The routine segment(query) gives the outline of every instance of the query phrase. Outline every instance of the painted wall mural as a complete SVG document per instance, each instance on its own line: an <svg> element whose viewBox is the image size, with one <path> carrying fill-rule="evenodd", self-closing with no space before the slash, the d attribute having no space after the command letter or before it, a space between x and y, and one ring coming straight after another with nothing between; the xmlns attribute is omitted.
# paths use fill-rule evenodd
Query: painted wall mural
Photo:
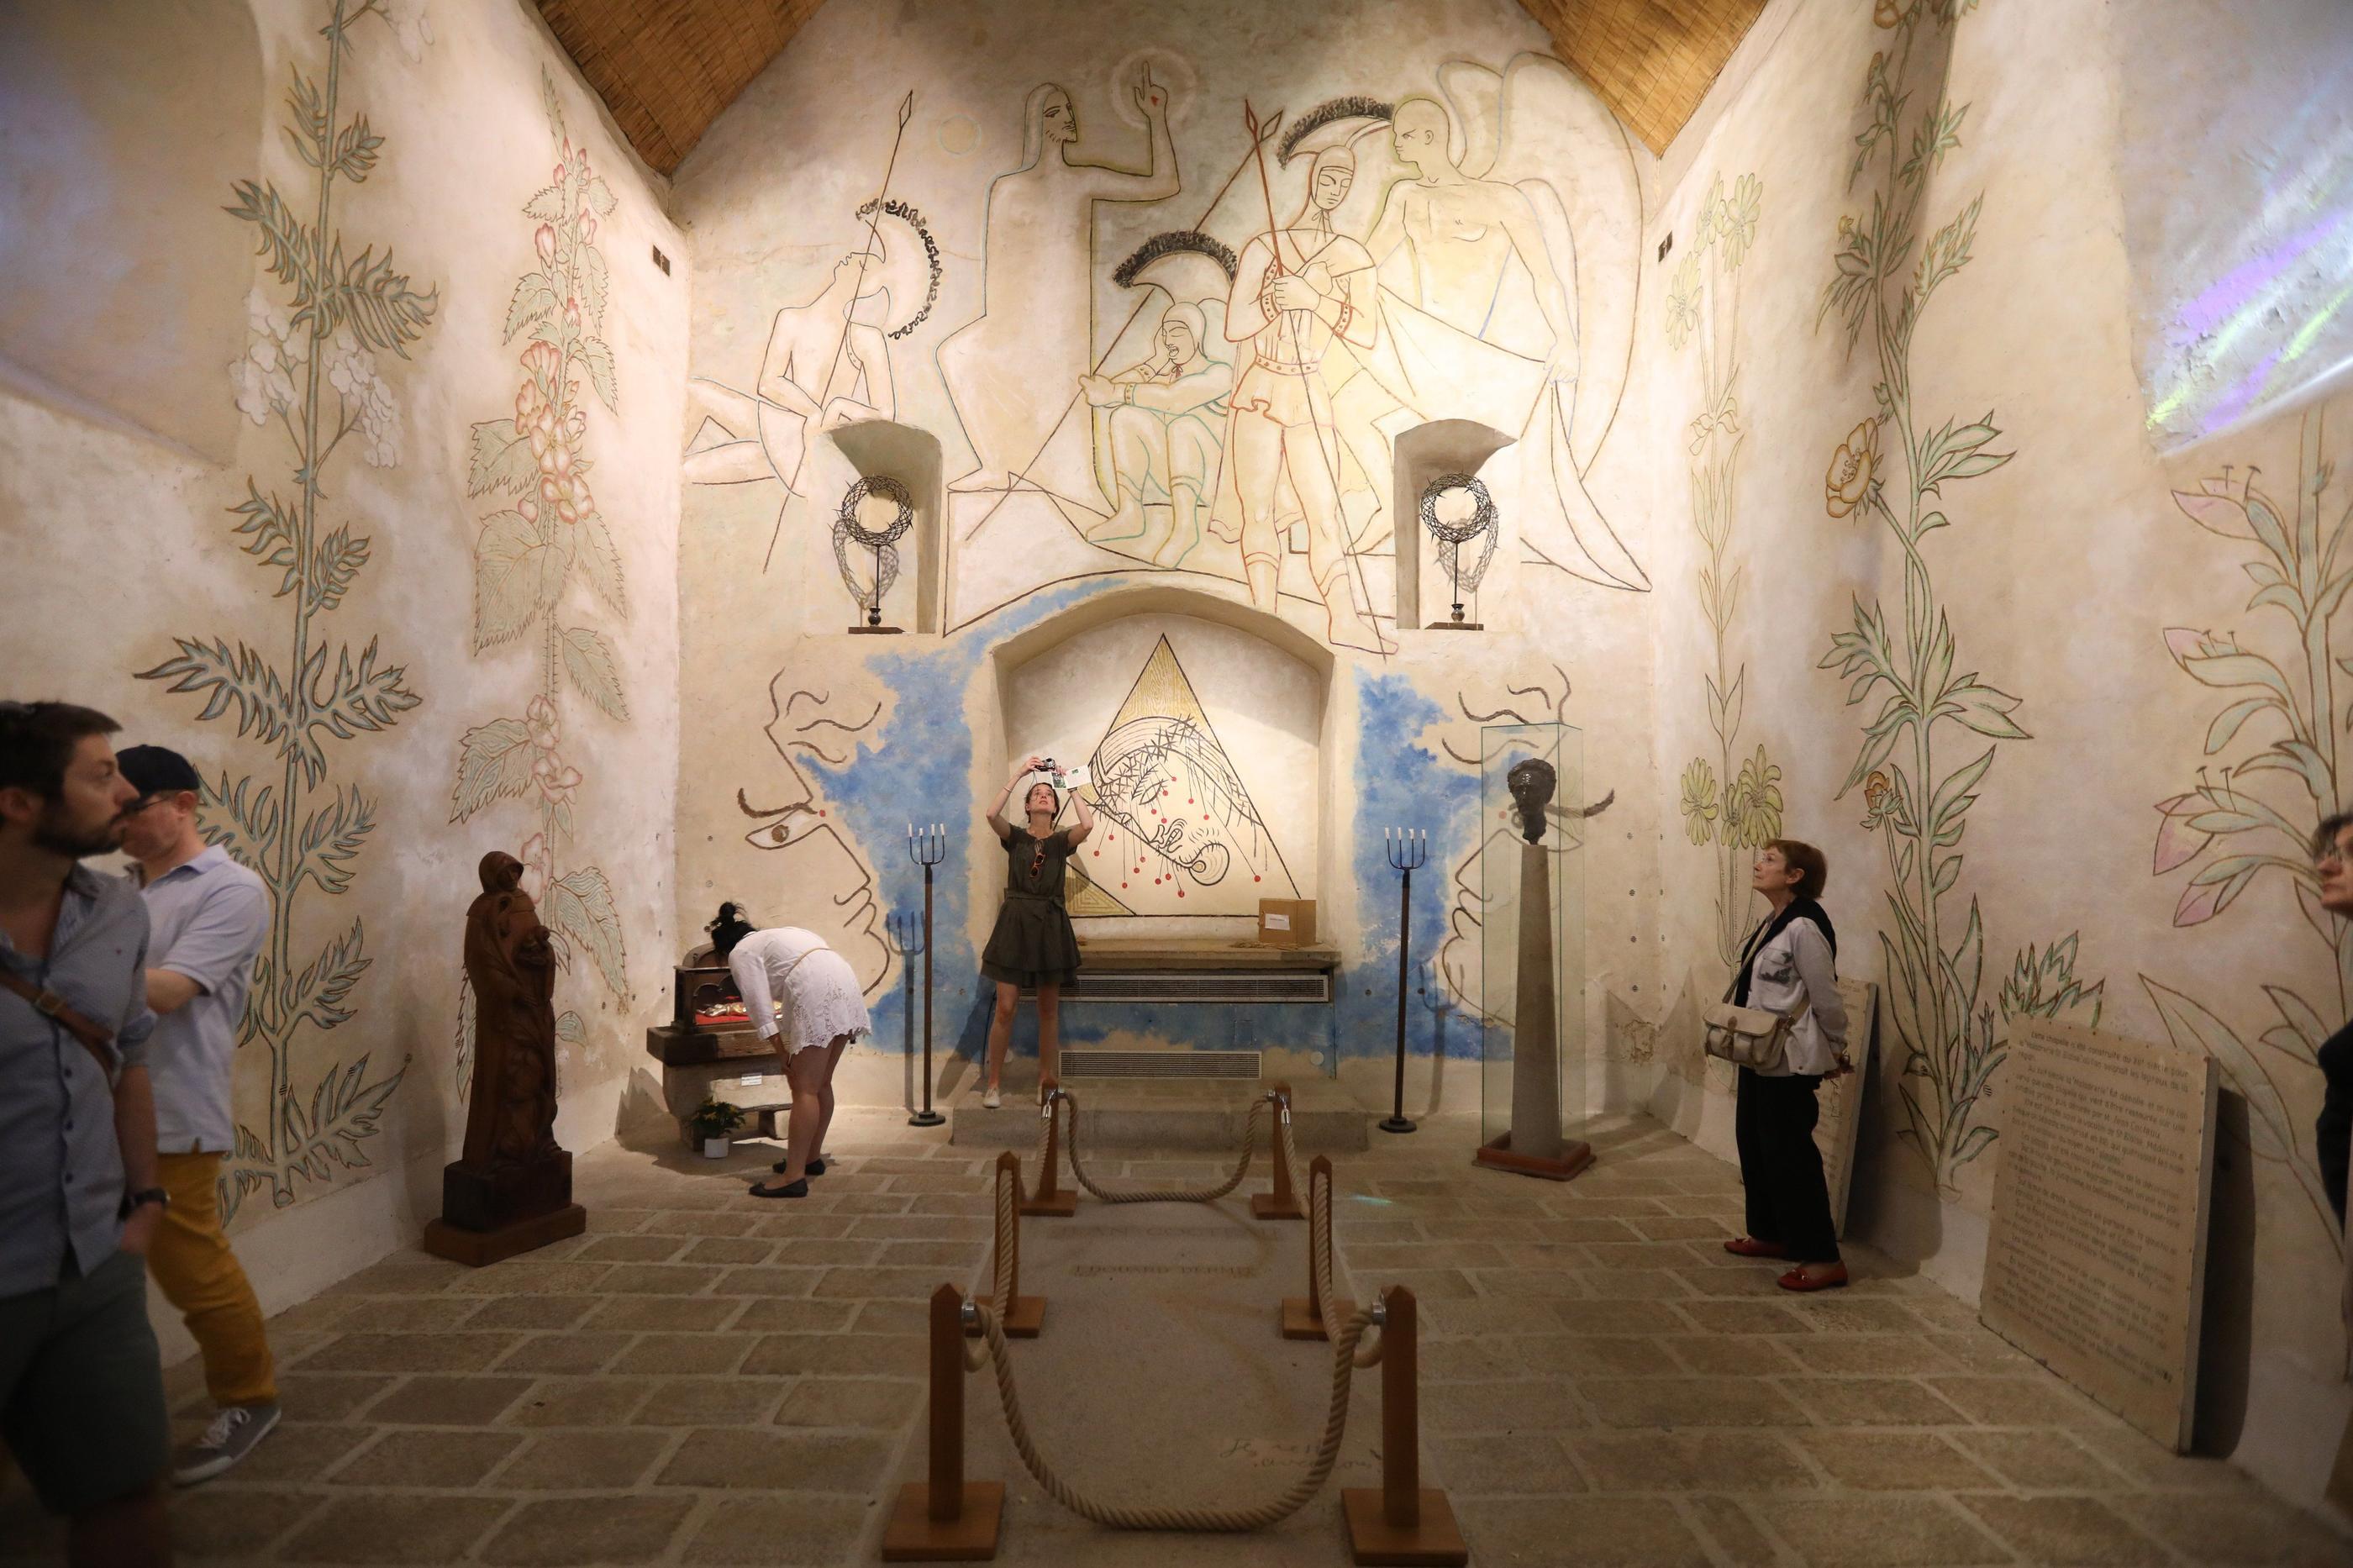
<svg viewBox="0 0 2353 1568"><path fill-rule="evenodd" d="M885 706L880 695L862 707L832 688L815 691L794 684L791 671L780 669L770 684L771 718L763 733L784 771L781 779L764 774L756 798L745 786L735 790L735 808L753 825L744 832L747 844L780 857L783 873L771 884L791 889L795 902L792 922L815 931L851 963L870 994L887 979L892 953L876 894L876 879L804 767L847 771L857 758L861 737L872 739ZM732 888L723 894L744 903L753 918L781 924L781 916L756 888ZM929 804L902 797L902 818L931 815Z"/></svg>
<svg viewBox="0 0 2353 1568"><path fill-rule="evenodd" d="M2302 416L2289 505L2258 484L2259 469L2224 465L2194 490L2173 492L2174 505L2208 534L2232 542L2254 589L2244 608L2264 629L2243 643L2237 633L2170 627L2163 638L2176 668L2223 701L2211 719L2189 788L2161 800L2151 875L2165 878L2188 870L2171 917L2176 928L2198 928L2218 919L2256 887L2286 884L2307 951L2327 954L2334 983L2311 993L2272 982L2261 986L2275 1020L2250 1041L2209 1005L2144 973L2139 979L2175 1044L2207 1052L2246 1102L2253 1153L2293 1173L2331 1246L2342 1250L2344 1238L2325 1195L2309 1120L2289 1109L2307 1102L2316 1085L2318 1049L2334 1030L2328 1021L2353 1013L2353 926L2323 911L2307 849L2319 822L2349 799L2343 743L2353 716L2338 707L2352 658L2333 625L2353 583L2353 563L2341 556L2353 516L2327 453L2325 411L2316 406Z"/></svg>
<svg viewBox="0 0 2353 1568"><path fill-rule="evenodd" d="M1996 469L2016 454L1992 449L2001 435L1991 412L1968 423L1919 408L1912 380L1915 328L1939 290L1970 262L1983 192L1922 240L1930 177L1957 146L1968 108L1944 97L1940 61L1950 39L1923 37L1953 29L1976 0L1880 1L1873 19L1894 35L1867 65L1862 100L1865 118L1847 181L1850 191L1869 174L1869 213L1842 217L1817 322L1837 318L1849 353L1867 342L1877 369L1876 412L1857 423L1832 455L1824 481L1827 514L1883 524L1904 555L1904 603L1893 626L1884 603L1853 596L1851 630L1836 634L1820 667L1848 680L1847 706L1880 700L1837 797L1863 789L1866 827L1879 837L1886 857L1888 919L1880 935L1887 999L1901 1050L1898 1089L1908 1125L1901 1130L1943 1189L1993 1144L1999 1132L1979 1113L2015 1016L2073 1016L2096 1024L2105 984L2075 977L2076 934L2020 949L1994 996L1986 995L1984 919L1974 892L1956 921L1968 816L2002 744L2031 738L2014 718L2022 700L1966 668L1929 561L1930 535L1956 525L1948 489Z"/></svg>
<svg viewBox="0 0 2353 1568"><path fill-rule="evenodd" d="M565 865L561 850L575 836L574 798L587 781L561 747L572 697L622 724L631 717L613 638L575 614L559 620L569 587L584 583L594 601L625 622L630 613L619 550L588 482L587 404L581 395L583 376L608 413L618 414L614 354L602 336L610 291L609 264L595 242L599 219L612 215L617 198L567 134L554 82L542 70L542 99L555 154L549 179L521 208L533 221L536 265L517 280L506 313L502 342L525 335L512 413L471 425L467 468L468 495L512 500L482 518L474 547L472 655L514 641L537 627L533 692L520 715L501 716L468 728L456 761L449 821L462 824L500 801L532 796L536 828L520 848L526 883L555 940L560 959L584 958L617 998L628 995L626 943L608 877L595 864ZM472 995L461 990L455 1075L461 1089L471 1074ZM575 1047L586 1037L582 1015L567 1008L555 1020L558 1040Z"/></svg>
<svg viewBox="0 0 2353 1568"><path fill-rule="evenodd" d="M274 784L255 773L209 785L199 818L204 835L262 877L272 905L269 944L259 959L239 1047L258 1043L269 1061L268 1111L260 1129L241 1122L221 1178L224 1215L262 1186L280 1208L295 1202L297 1177L317 1184L372 1163L367 1146L409 1063L379 1066L366 1051L345 1059L322 1037L357 1015L356 986L371 963L360 919L304 961L293 948L305 883L327 898L348 891L375 823L376 803L354 782L331 786L334 743L388 730L420 702L400 665L384 663L375 637L358 652L327 636L322 618L336 611L372 555L372 539L329 509L325 480L345 441L373 468L400 461L400 415L375 356L403 358L433 323L439 294L396 270L391 248L349 242L335 222L340 187L364 184L386 145L361 112L345 119L344 72L359 46L354 28L372 16L392 25L378 0L331 0L320 35L327 47L323 78L292 66L284 132L311 176L311 188L287 193L267 179L237 181L229 214L248 225L280 296L254 289L248 352L228 368L237 407L257 426L277 425L287 439L291 499L248 476L245 500L231 509L241 550L280 578L272 597L285 601L286 664L239 639L174 637L178 653L139 675L206 698L200 721L236 716L238 732L274 748L281 764Z"/></svg>
<svg viewBox="0 0 2353 1568"><path fill-rule="evenodd" d="M1745 571L1728 557L1737 512L1736 468L1744 437L1736 390L1739 370L1739 269L1759 229L1762 184L1753 172L1740 175L1727 193L1721 175L1713 181L1697 218L1691 248L1672 277L1663 329L1671 353L1692 347L1699 362L1702 394L1701 411L1689 422L1687 445L1693 521L1705 554L1697 574L1699 609L1712 637L1713 671L1705 677L1708 721L1717 743L1715 758L1694 756L1681 775L1681 806L1686 837L1695 846L1715 845L1715 942L1717 958L1727 966L1737 964L1752 903L1747 877L1753 851L1781 833L1780 771L1761 742L1747 755L1740 740L1747 693L1747 665L1731 660L1727 636L1739 606Z"/></svg>

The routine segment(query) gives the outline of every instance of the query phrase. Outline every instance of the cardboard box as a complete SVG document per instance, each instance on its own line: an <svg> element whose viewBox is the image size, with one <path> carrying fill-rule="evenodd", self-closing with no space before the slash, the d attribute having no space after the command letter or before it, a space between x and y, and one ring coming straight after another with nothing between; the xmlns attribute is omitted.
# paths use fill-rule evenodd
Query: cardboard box
<svg viewBox="0 0 2353 1568"><path fill-rule="evenodd" d="M1311 946L1316 943L1316 906L1314 900L1294 900L1262 899L1259 902L1257 940L1267 945L1290 948Z"/></svg>

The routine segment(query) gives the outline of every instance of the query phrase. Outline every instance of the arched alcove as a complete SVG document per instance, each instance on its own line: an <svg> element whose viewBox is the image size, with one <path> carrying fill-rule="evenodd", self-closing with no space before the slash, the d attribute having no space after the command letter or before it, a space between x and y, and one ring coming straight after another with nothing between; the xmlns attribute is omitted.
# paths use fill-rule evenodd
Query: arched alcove
<svg viewBox="0 0 2353 1568"><path fill-rule="evenodd" d="M1419 424L1399 434L1394 446L1392 516L1396 519L1396 626L1408 630L1424 626L1423 605L1430 603L1432 625L1447 612L1451 588L1435 563L1436 543L1420 523L1419 510L1422 492L1431 480L1448 474L1477 475L1493 454L1514 444L1514 438L1475 420L1450 419ZM1426 575L1430 591L1423 592Z"/></svg>
<svg viewBox="0 0 2353 1568"><path fill-rule="evenodd" d="M1277 618L1221 598L1177 588L1148 587L1099 595L999 645L993 655L997 731L987 766L998 778L1032 752L1086 767L1099 829L1073 864L1070 908L1082 931L1140 938L1241 935L1252 931L1260 898L1315 899L1323 883L1334 764L1327 741L1334 660L1329 651Z"/></svg>
<svg viewBox="0 0 2353 1568"><path fill-rule="evenodd" d="M256 273L251 230L219 210L236 201L231 183L259 174L265 96L259 35L246 0L101 5L80 0L16 0L0 8L0 202L17 220L0 224L0 354L40 388L64 394L220 464L232 458L239 416L229 373L248 352L248 291Z"/></svg>
<svg viewBox="0 0 2353 1568"><path fill-rule="evenodd" d="M855 479L888 476L907 486L914 515L912 527L894 545L901 565L896 578L883 596L881 609L883 626L934 635L941 629L944 484L942 443L928 432L893 421L878 419L857 422L833 431L828 438L842 460L842 493ZM847 543L847 565L860 582L871 582L872 552ZM851 606L855 622L867 618ZM869 502L868 511L879 510L877 503Z"/></svg>

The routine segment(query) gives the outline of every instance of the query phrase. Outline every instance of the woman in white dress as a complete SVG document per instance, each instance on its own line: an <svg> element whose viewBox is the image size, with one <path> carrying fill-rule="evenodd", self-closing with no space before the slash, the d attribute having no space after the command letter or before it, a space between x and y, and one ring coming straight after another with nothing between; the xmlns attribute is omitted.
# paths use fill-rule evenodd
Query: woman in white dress
<svg viewBox="0 0 2353 1568"><path fill-rule="evenodd" d="M823 1174L822 1142L835 1107L832 1076L849 1042L870 1032L871 1022L860 986L849 963L806 929L787 927L742 932L740 927L723 925L714 930L715 948L729 966L754 1028L763 1039L774 1040L792 1090L786 1157L773 1168L786 1179L780 1184L756 1184L750 1189L754 1196L796 1198L808 1195L807 1176Z"/></svg>

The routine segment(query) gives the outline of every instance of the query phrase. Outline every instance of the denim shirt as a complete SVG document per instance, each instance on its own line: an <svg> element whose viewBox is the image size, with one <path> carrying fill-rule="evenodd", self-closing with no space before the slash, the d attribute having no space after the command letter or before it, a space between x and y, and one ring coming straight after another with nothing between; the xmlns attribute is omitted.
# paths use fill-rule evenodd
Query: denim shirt
<svg viewBox="0 0 2353 1568"><path fill-rule="evenodd" d="M56 1286L69 1258L85 1277L108 1261L119 1247L125 1180L114 1121L112 1088L82 1042L13 992L0 990L0 1299ZM62 996L76 1011L114 1032L121 1068L142 1066L155 1019L146 1002L144 973L150 922L142 894L131 883L77 866L69 872L47 959L30 959L0 934L0 963Z"/></svg>

